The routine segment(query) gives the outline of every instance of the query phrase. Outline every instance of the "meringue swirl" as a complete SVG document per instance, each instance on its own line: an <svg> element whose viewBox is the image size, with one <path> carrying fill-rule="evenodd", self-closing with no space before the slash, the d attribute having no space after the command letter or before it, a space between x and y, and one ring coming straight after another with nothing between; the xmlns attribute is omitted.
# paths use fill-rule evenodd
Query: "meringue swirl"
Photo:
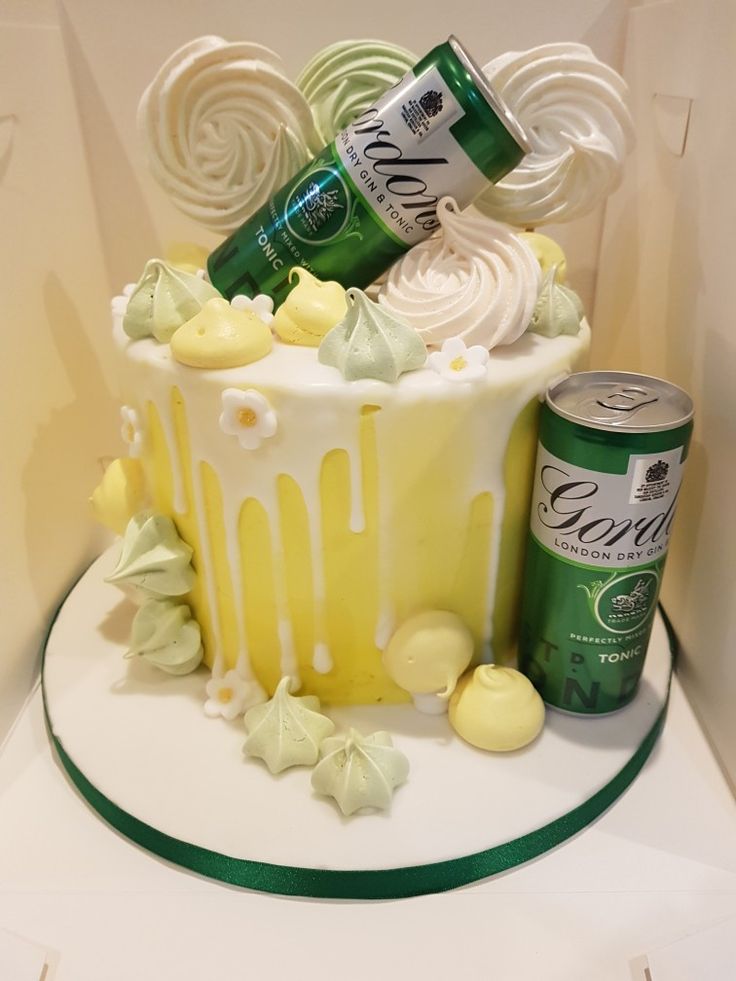
<svg viewBox="0 0 736 981"><path fill-rule="evenodd" d="M518 226L536 226L551 222L566 222L582 216L604 200L619 185L625 156L633 147L633 122L626 103L628 90L625 82L615 70L598 60L588 46L575 43L557 43L502 55L483 67L491 84L519 120L528 135L532 150L511 173L482 193L474 204L493 218Z"/></svg>
<svg viewBox="0 0 736 981"><path fill-rule="evenodd" d="M236 229L309 160L318 147L311 111L303 95L285 75L281 59L267 48L251 43L229 43L216 36L205 36L187 43L168 58L144 92L138 110L138 124L153 175L180 211L216 232L228 233Z"/></svg>
<svg viewBox="0 0 736 981"><path fill-rule="evenodd" d="M510 229L470 209L460 212L451 198L443 198L436 209L442 232L416 245L390 269L377 299L387 310L413 327L427 346L438 347L449 338L461 338L467 345L480 345L488 350L498 345L513 343L526 330L536 303L541 275L540 267L531 249Z"/></svg>
<svg viewBox="0 0 736 981"><path fill-rule="evenodd" d="M317 128L325 144L331 142L337 134L375 102L378 97L395 84L420 60L408 50L387 42L366 39L341 41L325 47L308 62L297 79L296 84L312 107Z"/></svg>

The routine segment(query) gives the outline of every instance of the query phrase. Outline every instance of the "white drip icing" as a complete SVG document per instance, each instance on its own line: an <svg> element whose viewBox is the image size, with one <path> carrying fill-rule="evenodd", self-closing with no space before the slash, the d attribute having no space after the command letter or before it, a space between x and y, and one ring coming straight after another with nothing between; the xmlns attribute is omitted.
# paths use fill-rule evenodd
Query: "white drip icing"
<svg viewBox="0 0 736 981"><path fill-rule="evenodd" d="M374 644L379 651L385 650L395 629L395 616L389 602L386 599L378 617L374 637ZM384 582L384 578L379 572L379 578L380 582Z"/></svg>
<svg viewBox="0 0 736 981"><path fill-rule="evenodd" d="M223 520L226 545L238 636L238 646L239 652L237 665L238 673L246 680L254 680L254 674L249 660L244 595L239 536L239 520L242 504L236 500L234 496L229 495L223 498Z"/></svg>
<svg viewBox="0 0 736 981"><path fill-rule="evenodd" d="M210 614L210 622L213 633L215 654L216 659L224 659L224 649L213 558L214 550L206 518L208 512L204 505L203 481L198 460L194 453L194 447L190 444L190 450L192 470L192 483L194 498L194 512L197 518L199 538L201 545L200 554L198 558L202 567L199 571L200 578L204 577Z"/></svg>
<svg viewBox="0 0 736 981"><path fill-rule="evenodd" d="M351 506L349 527L352 532L357 533L364 532L366 525L363 495L362 468L360 442L358 442L358 449L352 451L348 450L348 456L350 472L350 490Z"/></svg>
<svg viewBox="0 0 736 981"><path fill-rule="evenodd" d="M173 498L172 502L174 510L177 514L183 514L186 509L186 497L184 487L183 465L179 449L179 444L176 437L174 416L169 407L162 411L157 405L157 411L168 449L171 468L173 489Z"/></svg>
<svg viewBox="0 0 736 981"><path fill-rule="evenodd" d="M267 513L271 537L271 545L273 569L273 582L278 622L278 633L280 652L279 660L281 677L288 676L292 678L291 690L297 690L301 685L286 590L285 560L281 525L277 498L274 493L270 502L262 501Z"/></svg>
<svg viewBox="0 0 736 981"><path fill-rule="evenodd" d="M297 659L294 647L291 621L287 619L280 619L278 623L278 633L281 650L280 661L280 671L281 677L289 676L292 680L291 691L297 690L301 685Z"/></svg>
<svg viewBox="0 0 736 981"><path fill-rule="evenodd" d="M328 647L325 643L320 641L315 644L312 661L312 667L317 673L324 674L328 674L334 668L334 663Z"/></svg>
<svg viewBox="0 0 736 981"><path fill-rule="evenodd" d="M201 482L198 475L193 448L190 443L190 458L193 471L190 475L194 498L193 507L197 522L199 540L201 545L197 558L199 578L205 582L211 623L214 639L214 647L213 676L218 677L222 675L223 649L214 572L211 561L212 547L206 521L206 511L203 505L203 494ZM168 446L175 491L173 503L174 510L181 515L185 510L183 461L179 453L173 413L169 407L170 403L163 399L161 403L153 402L162 424ZM170 392L165 389L165 396L170 396ZM184 409L186 415L186 403ZM187 430L189 425L187 418Z"/></svg>
<svg viewBox="0 0 736 981"><path fill-rule="evenodd" d="M473 414L476 445L483 446L484 452L476 455L476 471L471 481L469 502L478 495L487 492L492 496L493 502L491 530L491 547L487 583L480 657L482 663L490 663L494 661L493 636L493 618L501 550L501 542L506 493L504 478L504 462L513 427L519 415L528 403L537 395L540 382L535 378L508 394L504 402L505 412L478 412Z"/></svg>
<svg viewBox="0 0 736 981"><path fill-rule="evenodd" d="M319 489L320 470L316 469L311 478L311 484L306 484L301 487L307 503L307 519L309 527L314 617L315 649L321 644L325 644L325 627L324 623L325 609L325 585L322 540L322 512Z"/></svg>
<svg viewBox="0 0 736 981"><path fill-rule="evenodd" d="M239 655L235 666L235 670L239 677L246 681L253 681L254 677L250 661L250 658L246 648L244 646Z"/></svg>

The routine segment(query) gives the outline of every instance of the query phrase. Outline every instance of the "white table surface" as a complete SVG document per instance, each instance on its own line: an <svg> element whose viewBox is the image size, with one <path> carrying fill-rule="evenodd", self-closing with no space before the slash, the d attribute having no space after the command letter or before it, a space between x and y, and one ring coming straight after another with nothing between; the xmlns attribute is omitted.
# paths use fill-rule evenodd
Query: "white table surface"
<svg viewBox="0 0 736 981"><path fill-rule="evenodd" d="M314 901L257 894L199 878L151 857L105 825L76 793L52 755L44 727L40 694L35 693L0 755L0 927L54 951L50 981L223 981L230 978L368 979L414 977L530 981L644 981L643 961L637 959L693 936L736 937L736 805L676 680L665 730L648 763L632 787L595 824L558 849L506 874L442 895L373 903ZM712 977L702 971L693 981L731 981L718 970ZM651 972L651 981L669 981L665 973ZM730 918L734 929L722 929Z"/></svg>

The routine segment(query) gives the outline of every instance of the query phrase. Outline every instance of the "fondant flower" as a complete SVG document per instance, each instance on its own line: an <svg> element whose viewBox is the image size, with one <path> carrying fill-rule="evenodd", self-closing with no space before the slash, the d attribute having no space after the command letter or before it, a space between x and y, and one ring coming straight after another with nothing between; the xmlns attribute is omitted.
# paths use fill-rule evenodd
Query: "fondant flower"
<svg viewBox="0 0 736 981"><path fill-rule="evenodd" d="M230 669L222 676L213 675L206 685L206 691L208 698L204 706L205 714L210 717L222 717L230 721L242 714L250 707L262 700L264 696L263 692L257 682L248 681L241 676L236 669Z"/></svg>
<svg viewBox="0 0 736 981"><path fill-rule="evenodd" d="M125 443L128 444L130 457L136 457L140 456L143 439L143 434L138 413L134 408L124 405L120 409L121 425L121 436Z"/></svg>
<svg viewBox="0 0 736 981"><path fill-rule="evenodd" d="M237 437L242 448L251 450L259 448L263 439L272 437L278 428L276 415L265 397L255 390L225 389L222 394L223 411L219 420L220 428L227 434Z"/></svg>
<svg viewBox="0 0 736 981"><path fill-rule="evenodd" d="M272 297L263 294L259 294L253 298L240 294L233 297L231 301L231 306L236 309L241 310L247 310L253 312L266 326L270 326L274 318L273 309L274 305Z"/></svg>
<svg viewBox="0 0 736 981"><path fill-rule="evenodd" d="M461 338L455 337L447 340L443 343L440 351L430 354L428 360L430 367L443 377L452 381L470 381L484 377L486 373L486 365L489 359L489 352L479 344L467 347Z"/></svg>

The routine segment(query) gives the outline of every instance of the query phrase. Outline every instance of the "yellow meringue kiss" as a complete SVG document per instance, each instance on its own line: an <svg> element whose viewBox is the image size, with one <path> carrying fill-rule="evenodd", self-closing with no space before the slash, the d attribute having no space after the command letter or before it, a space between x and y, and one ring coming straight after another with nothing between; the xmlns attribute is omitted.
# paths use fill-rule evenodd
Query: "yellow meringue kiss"
<svg viewBox="0 0 736 981"><path fill-rule="evenodd" d="M562 284L566 283L566 255L558 243L548 236L535 232L523 232L518 235L531 249L539 263L543 274L556 266L555 278L557 283Z"/></svg>
<svg viewBox="0 0 736 981"><path fill-rule="evenodd" d="M435 610L422 612L404 621L391 638L383 655L384 667L391 678L403 689L413 694L438 694L440 698L447 699L453 691L458 679L470 662L474 647L473 637L463 620L452 612Z"/></svg>
<svg viewBox="0 0 736 981"><path fill-rule="evenodd" d="M196 275L198 271L207 269L207 259L211 250L197 244L188 242L175 242L170 244L166 251L165 260L171 265Z"/></svg>
<svg viewBox="0 0 736 981"><path fill-rule="evenodd" d="M101 523L119 535L123 534L131 518L145 507L147 496L143 469L140 460L133 458L120 458L112 461L106 469L101 482L94 491L90 500L96 519Z"/></svg>
<svg viewBox="0 0 736 981"><path fill-rule="evenodd" d="M270 331L253 311L234 309L226 299L215 298L208 301L199 313L180 327L171 338L171 349L173 357L181 363L195 368L212 369L222 369L242 366L261 359L271 351L273 342Z"/></svg>
<svg viewBox="0 0 736 981"><path fill-rule="evenodd" d="M347 304L345 290L339 283L332 281L322 282L302 267L294 267L289 274L289 282L296 275L299 281L276 312L272 325L276 333L282 341L296 345L318 347L325 334L344 318L347 311Z"/></svg>
<svg viewBox="0 0 736 981"><path fill-rule="evenodd" d="M534 740L544 726L545 710L543 701L527 677L514 669L492 665L481 665L461 679L450 700L449 711L449 723L465 741L481 749L498 752L512 751L521 748Z"/></svg>

